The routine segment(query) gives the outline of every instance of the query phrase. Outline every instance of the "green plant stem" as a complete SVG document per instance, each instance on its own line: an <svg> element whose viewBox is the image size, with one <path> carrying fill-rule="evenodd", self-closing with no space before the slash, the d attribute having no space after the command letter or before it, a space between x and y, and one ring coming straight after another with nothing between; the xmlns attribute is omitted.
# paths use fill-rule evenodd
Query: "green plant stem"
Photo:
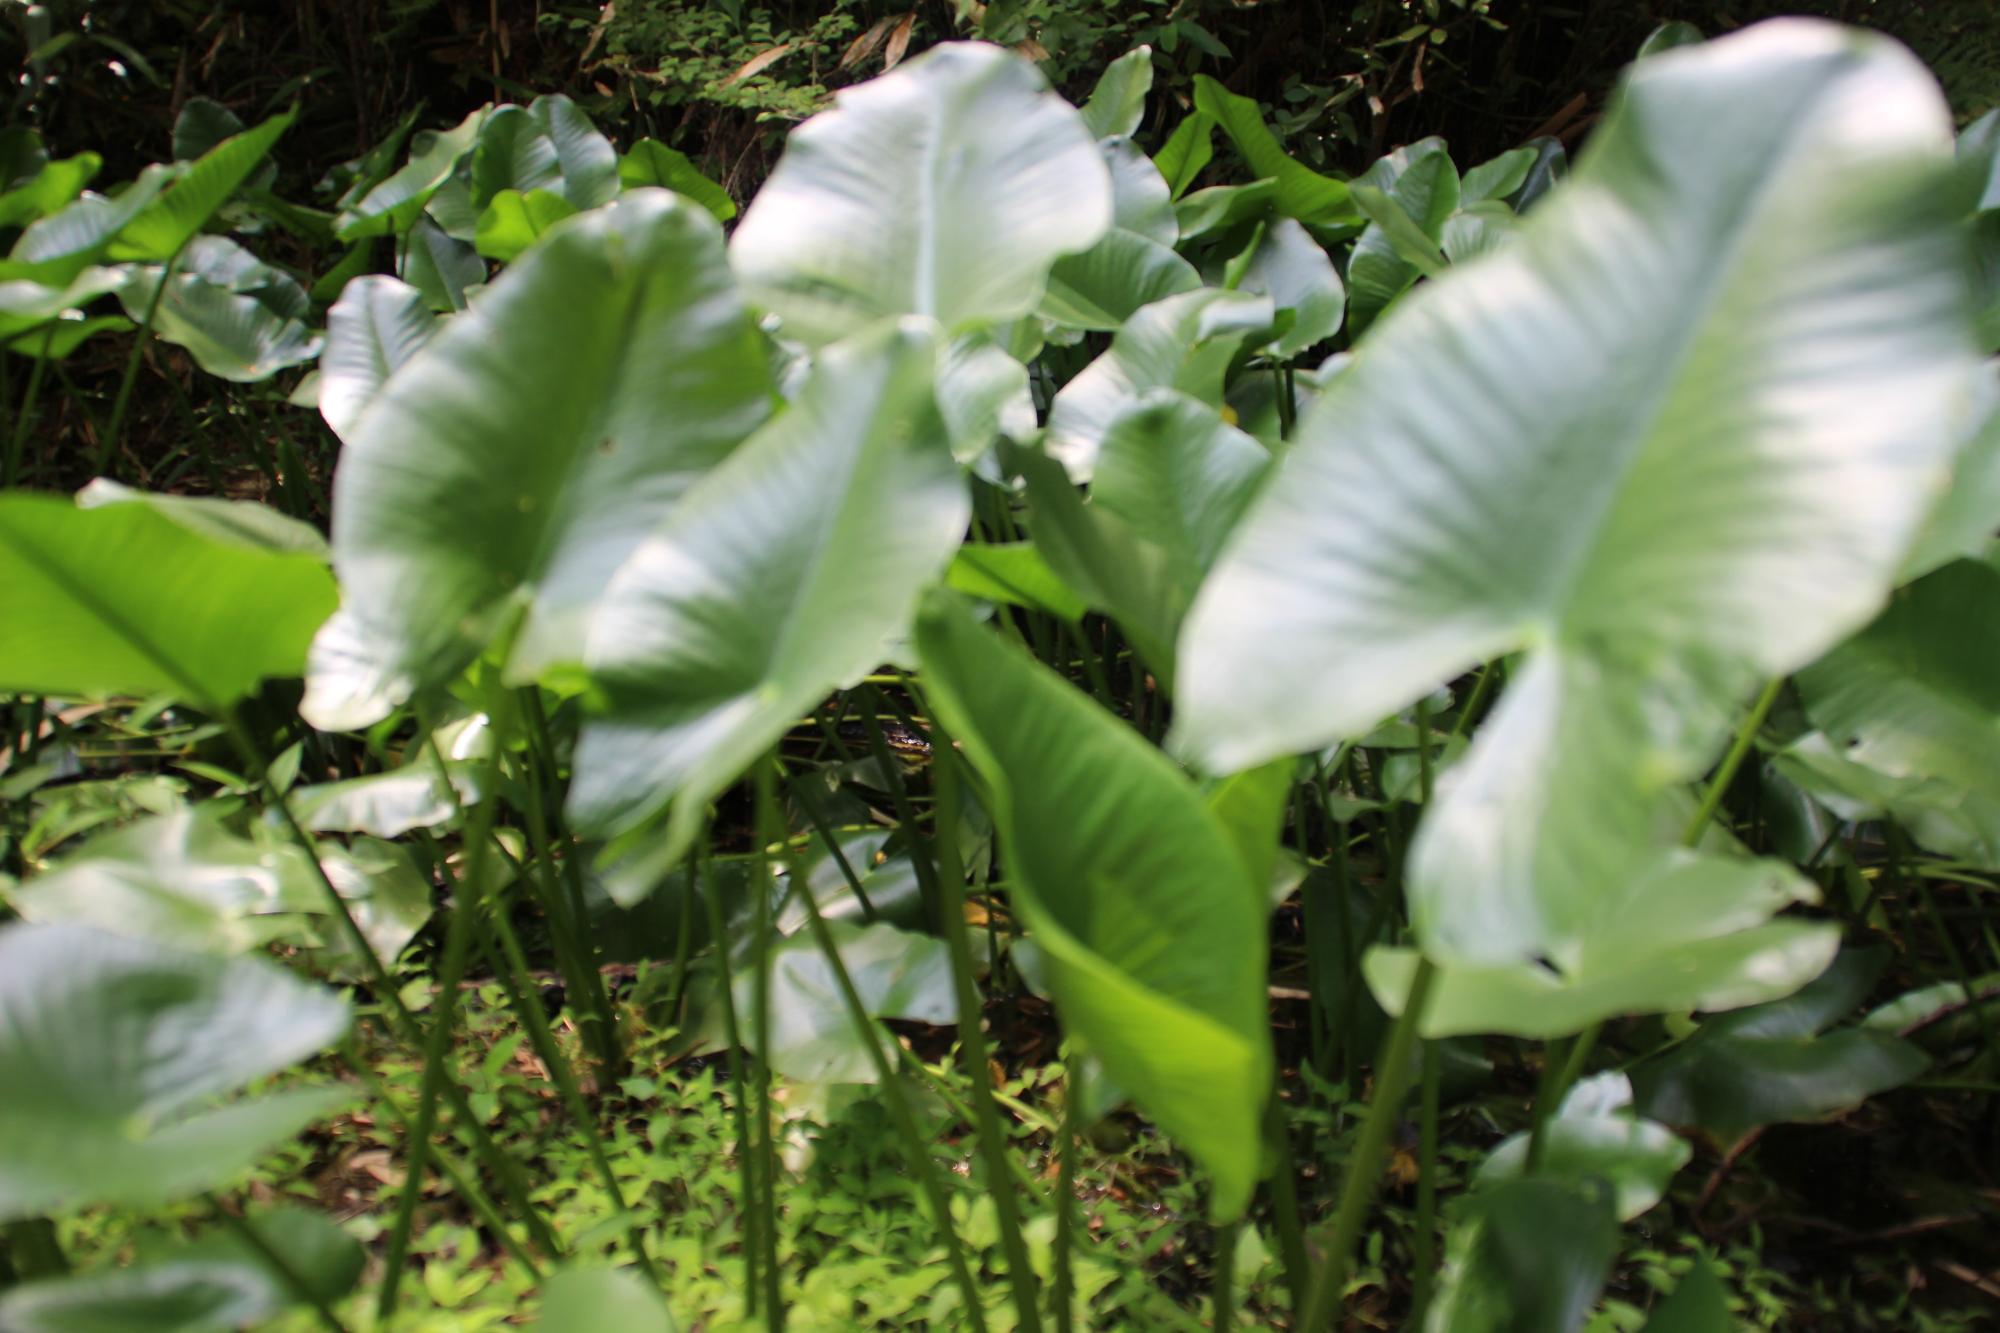
<svg viewBox="0 0 2000 1333"><path fill-rule="evenodd" d="M993 1099L993 1087L982 1023L983 1008L974 973L974 962L964 916L964 875L957 844L959 784L957 757L947 735L940 729L935 734L933 770L936 796L935 825L932 841L941 888L946 941L950 951L958 1009L961 1053L974 1093L973 1102L981 1151L987 1162L988 1188L994 1201L1017 1315L1017 1328L1032 1333L1041 1330L1035 1277L1021 1232L1018 1204L1007 1170L1008 1145Z"/></svg>
<svg viewBox="0 0 2000 1333"><path fill-rule="evenodd" d="M140 366L151 337L158 310L186 242L165 261L160 277L135 336L114 401L111 417L100 443L99 453L93 464L93 476L112 477L125 419Z"/></svg>
<svg viewBox="0 0 2000 1333"><path fill-rule="evenodd" d="M413 1048L422 1046L422 1030L401 998L398 987L321 864L315 843L297 819L287 799L271 777L260 748L236 712L224 710L220 714L248 770L255 774L268 809L277 813L290 840L304 853L326 900L375 991L387 1027L398 1040ZM517 1164L501 1150L473 1112L457 1079L448 1079L444 1089L452 1104L455 1130L463 1135L475 1154L501 1186L539 1246L551 1254L561 1254L561 1247L531 1200Z"/></svg>
<svg viewBox="0 0 2000 1333"><path fill-rule="evenodd" d="M1304 1315L1296 1327L1311 1333L1328 1327L1344 1289L1352 1251L1379 1183L1381 1164L1398 1108L1407 1089L1412 1051L1436 970L1428 958L1420 957L1401 1011L1385 1039L1376 1069L1374 1094L1343 1178L1340 1197L1321 1265L1313 1283Z"/></svg>
<svg viewBox="0 0 2000 1333"><path fill-rule="evenodd" d="M407 1145L406 1179L391 1229L377 1301L377 1322L386 1325L392 1318L404 1268L416 1206L420 1198L443 1084L457 1081L450 1077L451 1036L457 1009L458 992L475 925L486 894L487 870L505 743L497 713L493 717L493 753L488 765L489 797L479 804L468 824L464 869L459 878L447 932L432 1019L425 1037L423 1074L415 1120Z"/></svg>
<svg viewBox="0 0 2000 1333"><path fill-rule="evenodd" d="M1419 765L1421 802L1428 808L1432 801L1434 781L1430 731L1430 714L1427 700L1418 700L1414 709Z"/></svg>
<svg viewBox="0 0 2000 1333"><path fill-rule="evenodd" d="M1274 1155L1274 1168L1270 1181L1271 1211L1293 1312L1305 1309L1310 1288L1310 1262L1302 1224L1296 1184L1297 1172L1291 1134L1274 1062L1273 1088L1265 1110L1265 1135Z"/></svg>
<svg viewBox="0 0 2000 1333"><path fill-rule="evenodd" d="M1240 1220L1222 1225L1216 1229L1214 1244L1214 1272L1212 1328L1219 1331L1236 1325L1236 1306L1234 1286L1235 1249L1240 1231Z"/></svg>
<svg viewBox="0 0 2000 1333"><path fill-rule="evenodd" d="M535 881L569 985L581 994L591 1020L585 1029L606 1069L616 1075L627 1066L622 1034L599 969L596 949L588 929L587 915L570 853L560 868L568 882L568 897L558 876L542 784L556 781L557 767L550 727L536 686L530 685L517 692L529 725L530 748L538 761L526 776L530 837L543 873Z"/></svg>
<svg viewBox="0 0 2000 1333"><path fill-rule="evenodd" d="M1065 1063L1064 1104L1057 1138L1058 1174L1055 1198L1056 1222L1052 1254L1054 1315L1057 1333L1074 1333L1074 1286L1072 1252L1074 1243L1076 1206L1075 1183L1080 1100L1072 1063ZM1075 1056L1073 1051L1065 1060L1073 1062Z"/></svg>
<svg viewBox="0 0 2000 1333"><path fill-rule="evenodd" d="M1413 1252L1413 1292L1408 1327L1420 1328L1432 1296L1437 1269L1436 1238L1437 1161L1439 1141L1440 1064L1439 1047L1435 1041L1425 1041L1422 1050L1420 1133L1418 1191Z"/></svg>
<svg viewBox="0 0 2000 1333"><path fill-rule="evenodd" d="M940 895L934 864L918 845L921 835L906 788L899 763L889 751L880 724L879 715L884 705L881 692L870 684L862 717L871 752L887 784L898 825L911 849L912 867L916 874L927 920L935 930L942 927Z"/></svg>
<svg viewBox="0 0 2000 1333"><path fill-rule="evenodd" d="M1682 845L1690 848L1697 845L1720 808L1728 788L1755 741L1755 737L1775 702L1784 682L1783 676L1775 677L1766 684L1737 730L1731 745L1709 783L1697 808L1684 828L1681 840Z"/></svg>
<svg viewBox="0 0 2000 1333"><path fill-rule="evenodd" d="M751 1140L744 1043L735 1004L720 886L715 880L706 853L707 831L695 840L692 891L703 893L709 919L712 944L717 958L725 1035L729 1048L728 1064L732 1109L738 1144L738 1162L744 1226L745 1282L744 1286L746 1314L755 1316L758 1306L762 1246L753 1147Z"/></svg>
<svg viewBox="0 0 2000 1333"><path fill-rule="evenodd" d="M770 1065L770 952L773 927L771 904L772 865L771 847L784 838L778 823L774 785L776 770L773 762L758 763L753 779L754 819L757 846L756 877L753 886L753 1025L756 1056L755 1071L757 1151L763 1216L761 1233L765 1248L762 1266L765 1320L769 1329L782 1330L786 1321L778 1253L778 1217L776 1195L777 1159L773 1130L772 1072Z"/></svg>
<svg viewBox="0 0 2000 1333"><path fill-rule="evenodd" d="M809 778L803 782L795 781L789 786L812 826L831 856L861 908L864 921L873 922L876 917L876 912L859 877L825 818L816 797L808 788Z"/></svg>
<svg viewBox="0 0 2000 1333"><path fill-rule="evenodd" d="M876 1073L883 1100L896 1127L913 1175L917 1177L947 1251L947 1260L966 1305L967 1317L975 1329L983 1331L987 1327L979 1294L951 1217L949 1203L930 1155L929 1144L919 1128L900 1077L890 1063L879 1032L854 985L809 885L801 877L795 885L816 943L827 960L849 1018ZM995 1191L1006 1189L1004 1172Z"/></svg>
<svg viewBox="0 0 2000 1333"><path fill-rule="evenodd" d="M581 1091L571 1065L557 1043L534 990L528 985L529 975L525 954L509 920L504 901L495 901L490 917L506 968L515 981L509 989L520 996L516 1008L538 1057L548 1069L566 1108L584 1136L586 1151L617 1211L624 1220L637 1267L658 1288L660 1277L645 1247L645 1230L639 1215L630 1208L605 1149L599 1125Z"/></svg>
<svg viewBox="0 0 2000 1333"><path fill-rule="evenodd" d="M1470 694L1458 711L1447 739L1447 746L1468 733L1472 719L1489 695L1499 671L1493 663L1489 662L1481 666Z"/></svg>
<svg viewBox="0 0 2000 1333"><path fill-rule="evenodd" d="M310 1305L321 1325L331 1333L346 1333L345 1326L324 1298L318 1294L283 1254L270 1244L249 1220L225 1207L211 1191L205 1195L207 1201L222 1220L224 1225L276 1273L295 1299Z"/></svg>
<svg viewBox="0 0 2000 1333"><path fill-rule="evenodd" d="M46 369L50 362L50 351L57 321L51 320L44 336L42 352L30 372L22 404L9 438L4 467L0 467L0 487L12 488L20 478L27 438L36 420L39 397Z"/></svg>

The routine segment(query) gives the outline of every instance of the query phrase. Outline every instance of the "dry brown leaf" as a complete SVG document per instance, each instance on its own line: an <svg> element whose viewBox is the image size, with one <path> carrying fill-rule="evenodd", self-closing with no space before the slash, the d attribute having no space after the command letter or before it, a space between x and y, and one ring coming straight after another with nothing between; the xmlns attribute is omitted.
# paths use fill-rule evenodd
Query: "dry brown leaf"
<svg viewBox="0 0 2000 1333"><path fill-rule="evenodd" d="M864 61L880 47L895 19L891 15L878 20L865 31L850 42L836 66L842 70L850 69Z"/></svg>
<svg viewBox="0 0 2000 1333"><path fill-rule="evenodd" d="M908 48L916 16L915 12L911 11L903 16L887 40L884 53L884 71L892 70L904 57Z"/></svg>
<svg viewBox="0 0 2000 1333"><path fill-rule="evenodd" d="M726 87L747 79L763 71L794 49L795 44L788 42L771 47L748 60L726 79L721 84Z"/></svg>

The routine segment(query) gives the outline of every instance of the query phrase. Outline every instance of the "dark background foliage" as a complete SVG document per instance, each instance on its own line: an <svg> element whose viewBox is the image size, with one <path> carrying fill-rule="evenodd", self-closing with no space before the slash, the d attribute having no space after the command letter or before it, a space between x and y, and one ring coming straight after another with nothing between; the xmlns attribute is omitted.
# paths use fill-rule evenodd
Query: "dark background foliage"
<svg viewBox="0 0 2000 1333"><path fill-rule="evenodd" d="M1478 161L1541 132L1581 139L1622 65L1658 23L1683 20L1712 35L1780 13L1810 13L1878 27L1908 42L1938 73L1963 119L2000 102L2000 7L1991 0L1215 0L785 0L618 0L614 5L532 0L50 0L6 8L0 59L17 73L6 120L37 124L55 152L95 149L108 158L102 181L117 181L167 154L174 117L189 96L213 96L250 121L298 100L304 115L285 146L281 192L300 199L327 167L358 154L419 108L421 124L447 125L483 102L564 90L581 101L616 142L654 134L690 154L741 199L755 191L788 128L841 87L942 39L981 34L1028 50L1063 90L1080 96L1106 62L1142 41L1155 47L1161 95L1141 136L1156 142L1184 106L1197 71L1268 103L1293 152L1322 169L1359 170L1388 146L1442 134L1462 161Z"/></svg>

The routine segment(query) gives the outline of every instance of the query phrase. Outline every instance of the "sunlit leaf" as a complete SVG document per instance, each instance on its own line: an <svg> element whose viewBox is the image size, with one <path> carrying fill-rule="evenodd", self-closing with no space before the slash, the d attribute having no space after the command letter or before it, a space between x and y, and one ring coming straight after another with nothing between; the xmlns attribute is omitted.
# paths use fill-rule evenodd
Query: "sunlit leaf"
<svg viewBox="0 0 2000 1333"><path fill-rule="evenodd" d="M1145 100L1151 89L1153 80L1152 52L1150 47L1141 45L1110 63L1099 77L1089 97L1080 110L1089 133L1096 139L1133 135L1143 119Z"/></svg>
<svg viewBox="0 0 2000 1333"><path fill-rule="evenodd" d="M763 1053L779 1074L808 1083L875 1083L876 1075L862 1036L855 1031L830 965L810 932L802 932L773 947L769 956L770 1049ZM865 927L838 921L830 926L841 961L871 1017L906 1019L936 1025L954 1024L958 1018L948 951L943 939L899 930L881 921ZM735 975L735 1002L739 1015L752 1013L754 975L747 969Z"/></svg>
<svg viewBox="0 0 2000 1333"><path fill-rule="evenodd" d="M151 310L154 335L188 349L203 370L231 381L255 382L318 355L322 339L303 322L310 310L307 295L292 276L264 263L231 239L203 235L189 243L159 296L162 266L135 266L119 295L129 316L142 321Z"/></svg>
<svg viewBox="0 0 2000 1333"><path fill-rule="evenodd" d="M267 678L300 675L311 636L334 606L336 588L323 559L307 551L272 549L265 541L189 525L147 503L117 503L82 509L60 497L23 493L0 494L0 618L10 629L0 637L0 688L38 694L167 694L211 707L232 704Z"/></svg>
<svg viewBox="0 0 2000 1333"><path fill-rule="evenodd" d="M457 674L515 613L522 616L507 670L517 680L581 656L584 622L612 573L698 478L761 422L771 409L767 364L722 260L719 226L704 210L664 191L639 191L565 224L498 280L477 306L455 318L399 368L350 432L335 481L333 543L344 603L315 646L304 713L316 725L332 729L369 725L424 686L441 685Z"/></svg>
<svg viewBox="0 0 2000 1333"><path fill-rule="evenodd" d="M1110 177L1079 114L1051 92L1035 67L1014 54L985 45L949 43L934 48L879 79L839 93L837 109L817 115L792 133L786 153L743 217L731 241L730 257L752 300L782 317L785 335L817 346L887 315L909 313L933 317L949 331L1022 317L1035 308L1053 260L1093 244L1111 223Z"/></svg>
<svg viewBox="0 0 2000 1333"><path fill-rule="evenodd" d="M619 177L625 188L660 186L688 196L706 208L721 222L733 220L738 211L734 201L723 187L702 174L685 155L653 139L640 139L619 160Z"/></svg>
<svg viewBox="0 0 2000 1333"><path fill-rule="evenodd" d="M165 262L191 240L264 159L272 146L292 123L295 112L286 112L221 142L185 168L172 184L119 229L108 250L111 259Z"/></svg>
<svg viewBox="0 0 2000 1333"><path fill-rule="evenodd" d="M1359 221L1345 182L1321 175L1286 154L1264 121L1255 99L1233 94L1208 75L1195 76L1195 106L1224 131L1248 165L1252 177L1276 179L1275 199L1278 212L1307 223L1338 223Z"/></svg>
<svg viewBox="0 0 2000 1333"><path fill-rule="evenodd" d="M621 176L617 151L572 101L559 93L536 98L528 107L504 106L493 111L480 125L472 156L470 182L471 208L484 211L503 190L522 196L544 191L565 201L574 212L603 206L619 193Z"/></svg>
<svg viewBox="0 0 2000 1333"><path fill-rule="evenodd" d="M1545 1138L1541 1159L1533 1174L1580 1186L1596 1180L1611 1184L1619 1218L1629 1221L1650 1209L1661 1199L1671 1178L1693 1156L1690 1146L1665 1126L1642 1118L1632 1110L1632 1089L1625 1075L1611 1071L1577 1083L1543 1127ZM1484 1184L1525 1176L1531 1136L1524 1132L1513 1135L1495 1148L1478 1170L1477 1179Z"/></svg>
<svg viewBox="0 0 2000 1333"><path fill-rule="evenodd" d="M910 321L825 351L789 408L698 484L679 508L642 541L612 581L589 625L586 662L608 708L582 730L570 798L570 816L588 831L625 831L672 803L666 842L670 859L686 848L700 825L707 803L832 689L878 666L907 625L919 591L941 573L964 534L971 500L949 452L933 396L936 343L920 321Z"/></svg>
<svg viewBox="0 0 2000 1333"><path fill-rule="evenodd" d="M391 373L422 347L436 330L438 323L416 288L386 275L370 274L349 282L327 314L326 344L320 359L319 411L335 433L345 439Z"/></svg>

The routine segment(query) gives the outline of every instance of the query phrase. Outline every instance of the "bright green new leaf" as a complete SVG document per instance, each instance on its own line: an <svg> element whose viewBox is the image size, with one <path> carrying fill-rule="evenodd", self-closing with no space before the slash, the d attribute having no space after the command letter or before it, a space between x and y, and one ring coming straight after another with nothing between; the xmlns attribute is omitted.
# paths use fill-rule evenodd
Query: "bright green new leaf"
<svg viewBox="0 0 2000 1333"><path fill-rule="evenodd" d="M75 199L101 166L102 160L98 154L86 152L64 160L46 162L26 181L0 192L0 227L23 227L62 208Z"/></svg>
<svg viewBox="0 0 2000 1333"><path fill-rule="evenodd" d="M1050 406L1046 447L1078 482L1088 481L1095 470L1097 455L1114 420L1149 389L1172 388L1211 406L1221 405L1226 371L1246 337L1271 326L1274 311L1270 298L1216 288L1203 288L1148 305L1130 317L1115 335L1111 347L1065 385Z"/></svg>
<svg viewBox="0 0 2000 1333"><path fill-rule="evenodd" d="M1078 113L1050 90L1035 67L1011 52L979 44L946 43L876 79L838 94L837 108L814 117L792 132L785 155L746 212L731 241L730 258L753 301L780 316L785 336L819 346L885 316L908 313L934 317L948 331L1023 317L1035 308L1054 260L1090 247L1111 224L1111 189L1103 158Z"/></svg>
<svg viewBox="0 0 2000 1333"><path fill-rule="evenodd" d="M85 342L101 333L128 333L137 327L134 322L120 315L84 316L71 312L66 312L42 327L5 339L4 350L9 354L35 359L63 360Z"/></svg>
<svg viewBox="0 0 2000 1333"><path fill-rule="evenodd" d="M1198 111L1182 120L1154 158L1155 166L1167 181L1173 198L1180 199L1212 158L1214 119Z"/></svg>
<svg viewBox="0 0 2000 1333"><path fill-rule="evenodd" d="M1359 222L1346 182L1323 176L1287 155L1263 120L1256 100L1229 92L1212 77L1198 74L1195 78L1195 106L1225 132L1244 159L1254 177L1277 179L1276 206L1279 212L1303 222L1322 224Z"/></svg>
<svg viewBox="0 0 2000 1333"><path fill-rule="evenodd" d="M350 1099L342 1087L302 1088L216 1105L212 1099L326 1049L346 1031L350 1014L344 1000L263 960L180 952L82 927L17 925L0 928L0 1083L10 1090L0 1102L0 1218L21 1218L85 1204L152 1206L225 1181L269 1148Z"/></svg>
<svg viewBox="0 0 2000 1333"><path fill-rule="evenodd" d="M1141 45L1112 62L1099 77L1089 98L1080 110L1086 126L1093 137L1100 140L1117 136L1128 137L1137 132L1144 116L1144 104L1153 82L1152 52L1150 46Z"/></svg>
<svg viewBox="0 0 2000 1333"><path fill-rule="evenodd" d="M520 681L581 656L584 622L613 573L695 481L769 415L771 395L766 359L729 278L717 223L701 208L665 191L637 191L563 224L400 367L351 430L335 481L333 545L345 600L316 643L303 712L317 727L340 729L370 725L421 688L447 683L520 615L506 670Z"/></svg>
<svg viewBox="0 0 2000 1333"><path fill-rule="evenodd" d="M675 1333L677 1327L655 1285L626 1270L577 1268L554 1273L543 1285L542 1312L534 1328L540 1333L601 1333L615 1329L622 1333Z"/></svg>
<svg viewBox="0 0 2000 1333"><path fill-rule="evenodd" d="M971 597L1042 611L1074 623L1080 619L1088 607L1052 569L1036 547L1030 541L1000 544L969 544L960 548L947 572L946 583Z"/></svg>
<svg viewBox="0 0 2000 1333"><path fill-rule="evenodd" d="M1580 1186L1597 1179L1611 1184L1619 1218L1629 1221L1652 1208L1662 1198L1672 1177L1692 1156L1692 1148L1664 1125L1641 1118L1632 1109L1632 1087L1623 1073L1607 1072L1579 1082L1564 1098L1555 1115L1545 1123L1542 1158L1534 1174ZM1509 1137L1482 1162L1475 1178L1483 1185L1525 1176L1531 1136L1524 1131Z"/></svg>
<svg viewBox="0 0 2000 1333"><path fill-rule="evenodd" d="M685 155L654 139L638 140L619 160L619 177L625 188L659 186L686 195L706 208L721 222L728 222L737 216L737 207L725 188L702 174Z"/></svg>
<svg viewBox="0 0 2000 1333"><path fill-rule="evenodd" d="M349 282L327 314L326 343L320 359L318 409L330 428L344 440L348 438L365 407L374 400L391 373L417 353L439 326L418 289L388 275L369 274Z"/></svg>
<svg viewBox="0 0 2000 1333"><path fill-rule="evenodd" d="M618 570L589 624L585 661L608 706L580 734L569 808L573 821L592 832L625 832L671 804L665 856L678 857L698 831L709 803L831 690L878 667L907 626L919 592L942 572L964 535L971 503L933 398L936 342L926 322L911 319L824 351L788 409L700 482Z"/></svg>
<svg viewBox="0 0 2000 1333"><path fill-rule="evenodd" d="M30 224L16 240L6 260L0 262L0 284L26 279L45 286L65 287L104 256L119 231L150 204L173 177L173 168L153 165L111 198L87 191L57 211Z"/></svg>
<svg viewBox="0 0 2000 1333"><path fill-rule="evenodd" d="M150 202L118 230L108 249L111 259L164 263L188 243L260 164L274 143L290 127L296 113L288 111L221 142L185 168L166 190Z"/></svg>
<svg viewBox="0 0 2000 1333"><path fill-rule="evenodd" d="M64 498L18 492L0 495L0 624L0 689L49 695L168 694L211 709L230 706L268 678L300 675L311 636L334 607L336 587L323 559L306 551L273 549L255 540L194 528L148 503L119 503L81 509Z"/></svg>
<svg viewBox="0 0 2000 1333"><path fill-rule="evenodd" d="M1185 241L1266 217L1272 212L1278 186L1276 178L1264 178L1250 183L1209 187L1180 199L1176 206L1176 221L1181 240Z"/></svg>
<svg viewBox="0 0 2000 1333"><path fill-rule="evenodd" d="M501 262L511 262L537 242L546 231L579 211L560 195L547 190L537 189L524 194L511 190L502 190L495 194L478 219L475 247L480 255Z"/></svg>
<svg viewBox="0 0 2000 1333"><path fill-rule="evenodd" d="M1410 898L1424 948L1437 960L1502 968L1544 957L1575 978L1618 922L1617 904L1652 872L1661 801L1707 766L1737 704L1759 680L1800 667L1873 614L1933 500L1964 429L1980 364L1964 318L1945 112L1927 73L1893 43L1821 24L1785 22L1645 61L1632 72L1589 157L1562 192L1527 216L1514 243L1406 301L1322 395L1202 590L1183 634L1177 745L1222 772L1357 734L1448 678L1515 648L1530 649L1467 758L1448 774L1413 851Z"/></svg>
<svg viewBox="0 0 2000 1333"><path fill-rule="evenodd" d="M1049 981L1067 1029L1103 1061L1106 1071L1213 1176L1212 1212L1223 1220L1240 1216L1261 1171L1261 1116L1270 1083L1270 1051L1265 1019L1266 911L1244 860L1189 780L1144 739L1022 652L982 628L955 598L940 594L926 604L916 631L927 697L985 782L986 802L998 829L1014 901L1045 959Z"/></svg>
<svg viewBox="0 0 2000 1333"><path fill-rule="evenodd" d="M244 547L281 552L298 552L325 558L329 552L325 538L314 526L263 505L208 497L172 495L140 490L100 477L77 492L76 503L86 510L121 504L139 504L201 536Z"/></svg>

